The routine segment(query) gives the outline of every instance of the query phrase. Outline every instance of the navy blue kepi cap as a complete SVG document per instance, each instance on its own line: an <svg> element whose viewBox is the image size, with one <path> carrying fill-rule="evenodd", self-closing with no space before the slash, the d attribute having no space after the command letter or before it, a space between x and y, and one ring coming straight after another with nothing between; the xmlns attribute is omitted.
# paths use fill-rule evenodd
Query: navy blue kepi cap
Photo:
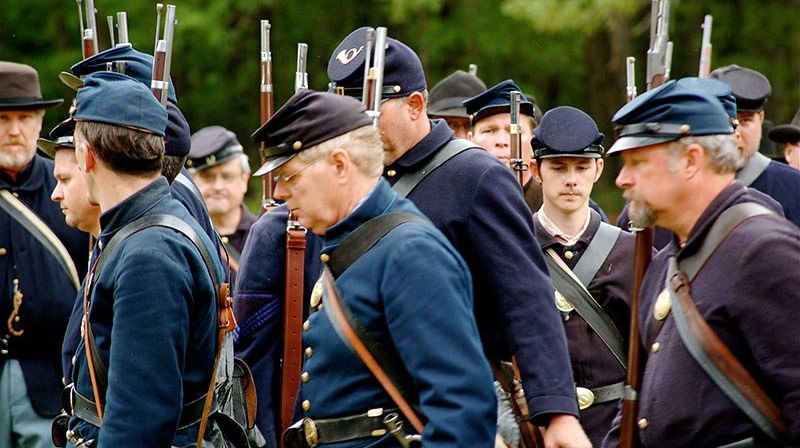
<svg viewBox="0 0 800 448"><path fill-rule="evenodd" d="M75 122L72 117L68 117L53 128L49 134L49 139L39 138L37 141L37 145L45 154L54 159L56 150L60 148L68 148L75 149L73 136L74 132Z"/></svg>
<svg viewBox="0 0 800 448"><path fill-rule="evenodd" d="M128 76L113 72L96 72L86 77L82 88L78 90L76 97L76 111L74 115L75 121L88 121L97 122L124 127L157 135L164 137L167 124L167 113L163 106L158 102L150 90L138 81Z"/></svg>
<svg viewBox="0 0 800 448"><path fill-rule="evenodd" d="M284 164L300 152L356 129L373 124L372 120L366 113L365 106L359 101L350 97L303 89L292 96L268 121L252 134L252 138L257 142L265 141L267 147L265 151L266 163L255 172L253 176L259 176L272 171Z"/></svg>
<svg viewBox="0 0 800 448"><path fill-rule="evenodd" d="M473 97L468 99L463 102L467 113L472 121L474 123L485 117L501 113L510 113L510 93L513 91L522 91L511 79L502 82ZM533 118L534 114L534 108L532 104L523 93L520 99L520 112Z"/></svg>
<svg viewBox="0 0 800 448"><path fill-rule="evenodd" d="M677 84L688 89L694 89L715 97L719 100L731 120L736 120L737 108L737 102L735 97L732 93L731 87L724 82L711 78L688 77L677 80Z"/></svg>
<svg viewBox="0 0 800 448"><path fill-rule="evenodd" d="M643 147L676 140L682 137L692 135L699 136L703 135L732 134L733 130L730 119L718 98L709 95L697 89L689 89L674 81L669 81L663 85L646 92L621 108L612 119L617 131L618 139L608 151L609 155L625 150Z"/></svg>
<svg viewBox="0 0 800 448"><path fill-rule="evenodd" d="M362 27L349 34L337 47L332 54L328 63L327 73L331 82L329 92L351 96L361 99L363 94L364 68L366 57L366 51L367 27ZM383 98L394 98L407 96L414 92L423 91L427 86L424 73L420 59L414 51L400 41L387 37L386 42L383 81ZM374 58L371 54L370 59L374 64Z"/></svg>
<svg viewBox="0 0 800 448"><path fill-rule="evenodd" d="M191 136L191 149L186 164L188 168L194 172L218 165L244 153L243 148L236 136L233 132L221 126L210 126L201 129Z"/></svg>
<svg viewBox="0 0 800 448"><path fill-rule="evenodd" d="M740 112L757 112L761 111L771 92L771 86L768 79L762 74L754 70L734 65L718 68L711 72L710 76L728 84L736 98L738 110Z"/></svg>
<svg viewBox="0 0 800 448"><path fill-rule="evenodd" d="M135 50L131 44L121 44L98 53L73 65L68 72L62 72L59 76L62 82L74 90L78 89L83 86L83 78L92 73L100 71L115 71L129 76L150 87L152 78L153 62L153 56ZM168 88L168 101L177 103L176 93L171 79Z"/></svg>
<svg viewBox="0 0 800 448"><path fill-rule="evenodd" d="M605 135L600 132L594 120L586 113L576 108L568 106L561 106L550 110L545 113L539 125L535 130L531 143L536 159L559 157L574 157L597 158L601 157L603 152L602 141Z"/></svg>
<svg viewBox="0 0 800 448"><path fill-rule="evenodd" d="M166 109L168 118L167 126L165 132L165 156L184 157L190 152L191 146L191 130L188 122L181 110L175 105L168 101Z"/></svg>

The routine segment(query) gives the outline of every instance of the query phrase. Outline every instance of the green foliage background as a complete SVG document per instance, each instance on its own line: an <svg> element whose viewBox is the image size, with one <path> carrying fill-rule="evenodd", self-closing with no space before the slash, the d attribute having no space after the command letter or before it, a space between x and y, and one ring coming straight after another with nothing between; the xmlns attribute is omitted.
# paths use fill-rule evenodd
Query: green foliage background
<svg viewBox="0 0 800 448"><path fill-rule="evenodd" d="M479 65L478 74L489 86L512 77L527 93L534 95L543 110L560 105L572 105L590 112L606 135L605 145L613 143L610 117L625 101L624 57L635 55L638 90L644 91L645 58L649 36L650 0L378 0L374 1L340 0L335 2L315 0L176 0L178 18L172 68L180 105L195 130L215 123L236 131L255 163L258 151L248 135L259 126L259 19L271 20L271 43L277 108L293 91L297 42L309 43L309 85L316 90L327 88L326 64L331 52L345 35L359 26L387 26L390 35L407 43L421 55L430 87L456 69L466 69L471 62ZM767 117L777 124L788 122L800 104L800 0L672 0L671 39L674 43L672 78L697 75L703 14L713 14L713 62L715 67L735 63L762 71L772 82L773 94L766 108ZM71 99L74 93L58 81L57 74L81 58L77 2L70 0L4 0L0 12L0 59L28 63L39 70L45 96ZM105 16L127 11L131 39L137 49L152 54L155 24L155 1L95 0L102 49L110 46ZM612 214L620 208L621 197L613 182L619 163L612 159L593 196ZM67 114L67 105L47 113L45 129L49 129ZM254 180L249 197L254 203L261 187Z"/></svg>

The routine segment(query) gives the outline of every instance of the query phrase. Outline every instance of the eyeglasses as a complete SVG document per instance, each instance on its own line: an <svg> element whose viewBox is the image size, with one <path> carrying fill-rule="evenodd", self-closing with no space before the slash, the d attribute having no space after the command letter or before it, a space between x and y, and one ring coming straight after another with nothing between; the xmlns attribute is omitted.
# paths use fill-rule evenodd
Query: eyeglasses
<svg viewBox="0 0 800 448"><path fill-rule="evenodd" d="M295 177L312 165L324 159L322 158L318 158L306 164L297 170L293 173L289 175L284 175L278 174L277 177L282 181L288 183Z"/></svg>

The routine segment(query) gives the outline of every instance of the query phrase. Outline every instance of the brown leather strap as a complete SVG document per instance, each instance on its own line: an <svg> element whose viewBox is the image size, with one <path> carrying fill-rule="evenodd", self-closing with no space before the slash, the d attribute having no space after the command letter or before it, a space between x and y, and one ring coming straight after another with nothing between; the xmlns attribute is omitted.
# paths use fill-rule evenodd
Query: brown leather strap
<svg viewBox="0 0 800 448"><path fill-rule="evenodd" d="M103 416L103 405L102 405L94 362L94 353L93 348L94 344L91 343L90 338L92 334L89 324L89 296L92 283L97 265L96 261L90 272L88 280L84 289L83 308L83 319L81 324L83 327L84 346L87 360L87 366L89 371L93 394L99 422L102 426Z"/></svg>
<svg viewBox="0 0 800 448"><path fill-rule="evenodd" d="M234 331L236 327L236 323L232 308L232 299L230 295L229 287L229 283L222 283L219 287L217 293L217 309L218 313L217 344L213 370L211 376L199 425L196 448L202 448L204 436L212 406L213 406L217 373L226 335Z"/></svg>
<svg viewBox="0 0 800 448"><path fill-rule="evenodd" d="M670 286L677 296L672 298L677 306L673 315L681 328L690 330L686 333L678 331L692 355L720 388L761 429L776 440L789 435L788 425L783 419L779 408L770 398L753 377L708 324L696 307L691 297L688 278L678 269L673 258L671 270ZM730 395L738 393L748 402L742 406L738 400ZM727 383L719 380L709 368L716 370ZM747 408L754 408L756 414L752 416ZM695 353L695 345L702 351ZM685 336L692 335L690 342ZM704 358L711 363L703 362ZM762 426L766 422L766 427Z"/></svg>
<svg viewBox="0 0 800 448"><path fill-rule="evenodd" d="M287 224L285 294L283 321L283 363L281 385L281 394L280 417L281 431L291 426L295 403L299 387L302 360L301 351L302 340L301 331L303 312L304 271L306 242L306 229L300 226L291 215Z"/></svg>
<svg viewBox="0 0 800 448"><path fill-rule="evenodd" d="M336 290L332 274L329 268L325 265L322 275L324 292L323 299L328 316L333 318L333 324L339 334L344 337L350 346L392 399L418 434L424 434L424 424L411 405L402 394L391 378L384 370L364 343L357 335L345 314L342 303Z"/></svg>

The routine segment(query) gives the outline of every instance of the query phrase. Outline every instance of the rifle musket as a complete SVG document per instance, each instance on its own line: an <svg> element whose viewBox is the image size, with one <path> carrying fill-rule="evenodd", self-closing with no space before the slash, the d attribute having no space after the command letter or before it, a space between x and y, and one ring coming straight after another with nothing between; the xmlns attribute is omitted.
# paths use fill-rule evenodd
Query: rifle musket
<svg viewBox="0 0 800 448"><path fill-rule="evenodd" d="M128 33L127 12L117 12L117 17L118 39L118 44L124 44L130 42Z"/></svg>
<svg viewBox="0 0 800 448"><path fill-rule="evenodd" d="M380 111L380 107L382 98L385 58L385 54L387 34L387 27L378 27L376 30L374 56L374 70L375 74L374 81L373 105L372 109L373 127L379 127Z"/></svg>
<svg viewBox="0 0 800 448"><path fill-rule="evenodd" d="M107 21L109 32L111 45L112 47L116 46L116 42L114 32L114 17L112 16L107 16Z"/></svg>

